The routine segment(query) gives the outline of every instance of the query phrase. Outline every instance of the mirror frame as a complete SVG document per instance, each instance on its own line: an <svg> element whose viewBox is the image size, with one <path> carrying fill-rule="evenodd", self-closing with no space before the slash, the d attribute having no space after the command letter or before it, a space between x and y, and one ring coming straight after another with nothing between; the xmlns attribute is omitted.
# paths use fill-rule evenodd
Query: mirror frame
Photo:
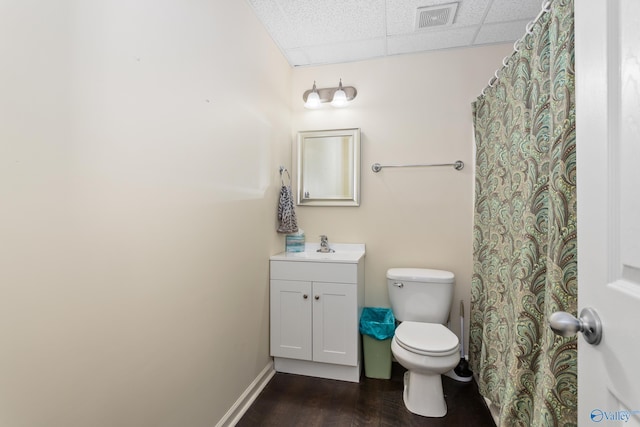
<svg viewBox="0 0 640 427"><path fill-rule="evenodd" d="M361 141L359 128L351 128L347 129L306 131L299 131L296 145L297 153L296 171L297 179L297 205L306 206L360 206L360 187ZM305 140L313 138L327 138L330 137L348 137L352 138L352 157L353 185L351 188L352 196L348 197L341 197L341 195L335 195L335 197L313 198L304 196L305 191L304 172L303 168L305 152Z"/></svg>

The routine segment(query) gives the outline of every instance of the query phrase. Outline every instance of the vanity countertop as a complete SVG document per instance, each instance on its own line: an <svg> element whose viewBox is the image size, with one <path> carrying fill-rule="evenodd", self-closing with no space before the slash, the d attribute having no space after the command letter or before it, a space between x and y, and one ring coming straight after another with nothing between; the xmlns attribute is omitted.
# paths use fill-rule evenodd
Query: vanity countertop
<svg viewBox="0 0 640 427"><path fill-rule="evenodd" d="M269 260L276 261L329 262L334 263L358 263L365 255L365 244L354 244L330 243L329 247L335 251L330 253L322 253L317 251L320 247L320 243L305 243L305 252L282 252L271 256Z"/></svg>

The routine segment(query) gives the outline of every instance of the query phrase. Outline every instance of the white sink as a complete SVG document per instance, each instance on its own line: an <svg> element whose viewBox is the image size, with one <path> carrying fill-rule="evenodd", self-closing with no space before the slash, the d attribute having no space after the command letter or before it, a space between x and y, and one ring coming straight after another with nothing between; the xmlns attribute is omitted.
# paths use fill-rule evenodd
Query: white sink
<svg viewBox="0 0 640 427"><path fill-rule="evenodd" d="M365 244L342 244L338 243L332 244L330 242L329 247L335 251L327 253L317 251L320 247L319 243L306 243L304 252L283 252L270 257L271 260L298 261L338 262L339 263L357 263L365 254Z"/></svg>

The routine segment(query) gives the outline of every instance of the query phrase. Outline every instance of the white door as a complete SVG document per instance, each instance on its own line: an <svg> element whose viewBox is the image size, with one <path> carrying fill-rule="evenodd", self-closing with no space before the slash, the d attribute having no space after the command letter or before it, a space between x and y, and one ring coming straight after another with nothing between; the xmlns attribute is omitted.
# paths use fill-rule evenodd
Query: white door
<svg viewBox="0 0 640 427"><path fill-rule="evenodd" d="M270 329L271 333L270 342L271 354L272 356L306 360L311 360L312 354L312 340L311 335L312 325L311 282L299 281L271 280L270 285Z"/></svg>
<svg viewBox="0 0 640 427"><path fill-rule="evenodd" d="M575 0L576 48L577 153L578 193L578 312L587 307L593 307L602 321L602 339L599 345L588 345L583 337L578 337L578 426L640 426L640 0Z"/></svg>
<svg viewBox="0 0 640 427"><path fill-rule="evenodd" d="M356 366L358 361L358 321L357 298L357 286L353 284L345 284L313 282L313 360L319 362Z"/></svg>

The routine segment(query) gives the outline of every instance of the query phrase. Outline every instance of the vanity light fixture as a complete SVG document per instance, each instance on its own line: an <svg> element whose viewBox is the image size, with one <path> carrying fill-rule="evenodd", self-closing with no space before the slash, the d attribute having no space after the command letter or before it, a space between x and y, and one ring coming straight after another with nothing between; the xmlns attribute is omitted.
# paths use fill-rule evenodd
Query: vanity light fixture
<svg viewBox="0 0 640 427"><path fill-rule="evenodd" d="M316 87L316 82L314 81L313 87L311 91L307 91L309 92L308 94L305 92L307 95L305 99L305 108L312 109L316 109L320 107L321 105L321 100L318 91Z"/></svg>
<svg viewBox="0 0 640 427"><path fill-rule="evenodd" d="M323 88L318 89L314 80L313 88L304 92L303 99L305 102L305 107L311 109L315 109L320 107L322 103L330 102L332 106L340 108L347 106L349 102L355 98L357 94L357 90L351 86L343 86L340 78L339 87Z"/></svg>
<svg viewBox="0 0 640 427"><path fill-rule="evenodd" d="M331 104L334 107L341 108L347 106L348 103L346 94L343 88L341 78L340 80L338 90L335 91L332 99Z"/></svg>

